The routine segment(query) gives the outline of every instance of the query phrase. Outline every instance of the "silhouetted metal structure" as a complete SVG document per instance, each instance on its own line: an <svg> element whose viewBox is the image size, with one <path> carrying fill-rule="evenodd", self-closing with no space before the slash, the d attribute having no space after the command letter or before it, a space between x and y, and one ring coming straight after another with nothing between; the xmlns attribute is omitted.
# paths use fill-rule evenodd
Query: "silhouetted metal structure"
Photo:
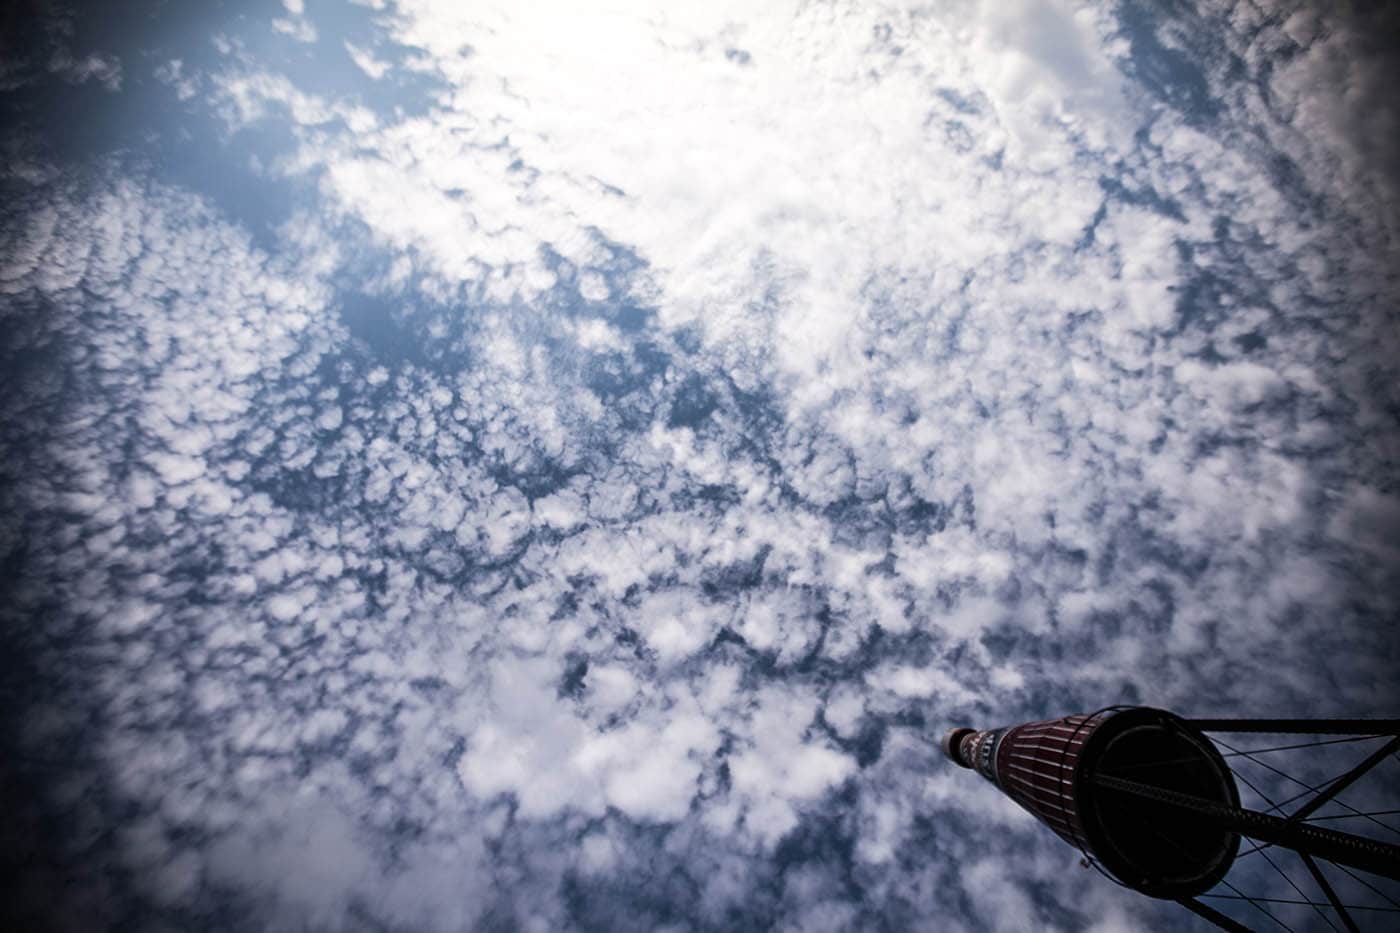
<svg viewBox="0 0 1400 933"><path fill-rule="evenodd" d="M1256 840L1261 848L1276 846L1296 851L1328 901L1288 901L1331 910L1348 929L1356 930L1351 906L1343 904L1317 863L1320 859L1341 866L1400 880L1400 846L1318 825L1308 818L1400 747L1400 720L1184 719L1166 711L1145 707L1111 707L1093 713L981 731L957 727L946 734L942 748L955 763L980 773L1118 882L1149 896L1174 900L1226 930L1249 929L1198 899L1224 880L1238 856L1242 836ZM1392 737L1363 761L1319 788L1305 784L1312 796L1286 816L1241 807L1235 775L1206 731ZM1332 743L1306 742L1288 749Z"/></svg>

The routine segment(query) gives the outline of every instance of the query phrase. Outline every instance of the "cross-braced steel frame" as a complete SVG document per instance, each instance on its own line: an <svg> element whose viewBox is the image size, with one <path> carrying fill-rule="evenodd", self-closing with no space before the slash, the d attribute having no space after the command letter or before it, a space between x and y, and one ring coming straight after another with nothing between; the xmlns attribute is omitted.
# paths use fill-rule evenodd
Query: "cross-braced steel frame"
<svg viewBox="0 0 1400 933"><path fill-rule="evenodd" d="M1349 770L1316 788L1278 771L1306 788L1311 795L1285 816L1222 803L1133 780L1125 776L1101 773L1092 777L1096 786L1150 800L1214 824L1226 830L1257 841L1250 853L1277 846L1297 853L1326 901L1313 901L1281 869L1277 869L1299 894L1300 900L1249 897L1227 883L1236 894L1204 896L1251 902L1274 923L1287 928L1278 917L1263 907L1263 903L1307 904L1317 910L1327 924L1335 928L1324 909L1329 908L1349 931L1359 931L1355 912L1394 914L1388 921L1400 922L1400 905L1353 873L1350 868L1400 882L1400 845L1318 825L1313 814L1376 767L1385 758L1400 751L1400 719L1193 719L1184 722L1202 733L1259 733L1314 736L1344 736L1350 738L1308 742L1250 751L1237 751L1220 741L1234 755L1252 756L1258 753L1333 744L1363 738L1390 739ZM1317 862L1329 862L1385 898L1393 907L1364 906L1344 903ZM1222 929L1248 932L1248 927L1198 898L1182 898L1179 903ZM1355 812L1355 816L1371 818L1374 823L1376 814Z"/></svg>

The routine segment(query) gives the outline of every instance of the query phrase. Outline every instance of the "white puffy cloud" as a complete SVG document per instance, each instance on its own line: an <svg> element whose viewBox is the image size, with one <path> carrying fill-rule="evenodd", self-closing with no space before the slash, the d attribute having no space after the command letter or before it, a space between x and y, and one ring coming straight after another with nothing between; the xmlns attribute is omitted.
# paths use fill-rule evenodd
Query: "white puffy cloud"
<svg viewBox="0 0 1400 933"><path fill-rule="evenodd" d="M1118 9L1037 2L904 9L628 3L528 8L411 2L374 4L366 33L316 45L349 56L375 94L424 78L422 99L377 108L228 39L213 69L166 57L159 79L272 153L263 165L304 204L260 240L196 196L108 165L88 179L11 171L18 198L0 242L0 311L16 386L4 402L6 548L25 564L12 605L53 627L28 650L67 679L26 730L30 751L81 738L98 760L73 772L146 820L113 837L111 855L171 910L201 910L220 886L243 892L285 926L596 926L624 903L658 929L682 906L699 924L832 928L914 924L934 911L971 927L1151 926L1161 918L1115 891L1058 875L1071 854L973 776L946 773L932 741L947 719L989 725L1133 700L1195 710L1372 711L1389 695L1395 637L1371 624L1396 608L1393 262L1377 64L1355 21L1203 8L1250 78L1235 79L1168 20L1128 29ZM1152 79L1146 36L1195 62L1212 108L1186 113ZM1242 42L1248 30L1298 49L1278 69ZM989 887L1005 893L985 914L955 917L951 902L985 904ZM281 31L306 38L306 10L289 2ZM1265 113L1263 81L1292 116Z"/></svg>
<svg viewBox="0 0 1400 933"><path fill-rule="evenodd" d="M63 77L67 81L78 84L93 80L101 84L109 91L120 91L122 83L122 69L120 60L111 54L93 53L76 59L70 50L62 47L55 51L48 64L48 70Z"/></svg>

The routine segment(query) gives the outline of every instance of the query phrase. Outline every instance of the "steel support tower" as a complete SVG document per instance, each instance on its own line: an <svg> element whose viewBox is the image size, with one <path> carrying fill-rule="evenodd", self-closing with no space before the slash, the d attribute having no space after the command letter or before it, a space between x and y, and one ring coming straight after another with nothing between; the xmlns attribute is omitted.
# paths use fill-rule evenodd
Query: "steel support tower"
<svg viewBox="0 0 1400 933"><path fill-rule="evenodd" d="M1400 747L1400 720L1185 719L1158 708L1119 706L1085 714L982 731L958 727L946 733L942 749L955 763L980 773L1120 884L1152 897L1174 900L1225 930L1249 930L1243 924L1200 899L1224 880L1238 857L1242 837L1256 841L1251 853L1272 847L1293 850L1302 861L1326 901L1311 901L1293 884L1303 900L1286 902L1311 905L1334 929L1333 916L1349 930L1357 930L1355 911L1385 911L1390 929L1400 929L1400 909L1345 905L1317 863L1326 861L1357 878L1352 869L1400 882L1400 845L1320 825L1309 818ZM1304 783L1308 796L1286 814L1242 807L1235 774L1207 732L1390 738L1359 763L1319 786ZM1310 741L1282 747L1300 748L1334 744L1338 741ZM1275 920L1257 899L1244 896Z"/></svg>

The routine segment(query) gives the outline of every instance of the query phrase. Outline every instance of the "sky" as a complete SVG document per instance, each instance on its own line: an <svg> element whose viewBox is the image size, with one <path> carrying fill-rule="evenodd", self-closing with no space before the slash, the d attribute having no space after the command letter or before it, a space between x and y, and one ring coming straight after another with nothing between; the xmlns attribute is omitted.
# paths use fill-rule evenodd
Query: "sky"
<svg viewBox="0 0 1400 933"><path fill-rule="evenodd" d="M0 696L4 696L3 849L13 915L36 928L348 930L1125 930L1191 927L1189 914L1114 886L991 786L942 759L936 740L949 725L995 726L1133 703L1199 716L1393 716L1400 705L1400 106L1393 6L1299 2L537 2L406 0L81 4L53 0L6 8L0 52Z"/></svg>

